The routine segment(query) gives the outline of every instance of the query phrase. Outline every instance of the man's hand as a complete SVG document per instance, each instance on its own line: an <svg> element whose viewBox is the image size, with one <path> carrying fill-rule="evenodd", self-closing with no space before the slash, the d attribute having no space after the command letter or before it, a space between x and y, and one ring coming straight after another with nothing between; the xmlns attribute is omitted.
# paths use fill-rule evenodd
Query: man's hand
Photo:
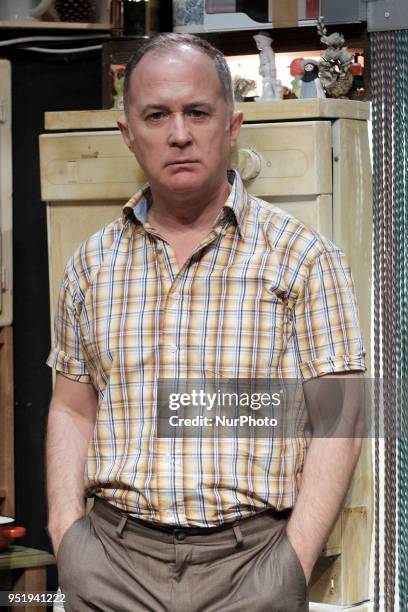
<svg viewBox="0 0 408 612"><path fill-rule="evenodd" d="M94 428L97 412L97 399L95 391L92 385L73 381L57 373L56 383L50 406L48 420L46 452L47 464L47 488L49 515L48 529L56 555L63 536L68 528L79 518L84 515L85 510L84 497L84 470L88 447Z"/></svg>
<svg viewBox="0 0 408 612"><path fill-rule="evenodd" d="M336 376L338 380L326 385L327 379L333 379L335 375L309 381L304 384L304 391L310 418L316 431L323 435L324 429L328 427L327 437L313 438L308 449L299 494L287 527L287 536L297 554L304 571L306 581L309 582L314 565L328 537L344 501L361 449L361 437L362 417L364 413L364 387L363 374L344 373ZM331 417L328 423L326 416L335 403L341 408L336 411L336 418ZM322 417L326 421L322 428Z"/></svg>

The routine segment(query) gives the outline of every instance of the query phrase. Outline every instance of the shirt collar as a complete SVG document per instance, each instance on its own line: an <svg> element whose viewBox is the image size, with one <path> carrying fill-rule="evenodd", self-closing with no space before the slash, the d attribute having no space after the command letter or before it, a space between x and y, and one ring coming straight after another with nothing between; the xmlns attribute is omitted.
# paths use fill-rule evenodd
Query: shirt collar
<svg viewBox="0 0 408 612"><path fill-rule="evenodd" d="M231 186L231 191L223 207L225 211L231 210L242 237L244 233L244 220L246 215L249 198L241 179L237 171L233 169L228 171L228 179ZM124 206L122 212L123 222L133 221L133 223L145 224L147 220L147 212L151 202L151 193L149 184L146 183L132 196Z"/></svg>
<svg viewBox="0 0 408 612"><path fill-rule="evenodd" d="M244 221L247 213L249 201L249 196L245 189L240 176L236 170L232 169L228 171L228 179L231 185L231 191L224 205L224 209L229 208L233 213L241 236L244 236Z"/></svg>

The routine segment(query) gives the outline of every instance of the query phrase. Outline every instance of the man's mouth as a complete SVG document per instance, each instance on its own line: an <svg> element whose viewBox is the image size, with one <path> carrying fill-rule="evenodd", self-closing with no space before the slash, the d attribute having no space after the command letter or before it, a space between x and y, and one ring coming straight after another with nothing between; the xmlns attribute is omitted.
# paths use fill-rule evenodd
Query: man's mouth
<svg viewBox="0 0 408 612"><path fill-rule="evenodd" d="M196 160L192 160L188 159L186 160L175 160L170 162L169 161L167 165L180 165L198 163L198 161Z"/></svg>

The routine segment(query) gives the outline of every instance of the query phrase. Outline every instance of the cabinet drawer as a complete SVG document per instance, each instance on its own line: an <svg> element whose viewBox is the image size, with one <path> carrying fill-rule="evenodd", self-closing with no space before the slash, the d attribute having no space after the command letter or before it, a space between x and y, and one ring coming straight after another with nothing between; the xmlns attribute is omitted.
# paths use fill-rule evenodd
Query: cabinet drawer
<svg viewBox="0 0 408 612"><path fill-rule="evenodd" d="M87 200L99 200L120 199L124 204L129 198L145 181L145 177L134 157L126 147L118 130L109 132L88 132L65 134L48 134L40 137L41 180L42 190L42 199L46 201Z"/></svg>
<svg viewBox="0 0 408 612"><path fill-rule="evenodd" d="M144 174L116 131L111 132L58 134L40 136L42 198L47 201L109 199L128 199L145 181ZM237 145L232 153L231 164L239 169L238 150L254 150L260 163L258 177L245 183L250 192L261 197L269 195L318 195L332 192L331 123L326 121L244 125L241 130Z"/></svg>
<svg viewBox="0 0 408 612"><path fill-rule="evenodd" d="M332 164L331 121L310 121L308 122L292 122L268 124L244 125L241 130L232 158L232 164L245 176L245 166L251 163L250 154L245 156L245 152L252 151L258 156L260 163L259 173L256 178L245 181L245 186L252 194L262 197L270 195L281 195L285 196L300 195L315 195L332 193ZM242 154L237 156L240 149Z"/></svg>

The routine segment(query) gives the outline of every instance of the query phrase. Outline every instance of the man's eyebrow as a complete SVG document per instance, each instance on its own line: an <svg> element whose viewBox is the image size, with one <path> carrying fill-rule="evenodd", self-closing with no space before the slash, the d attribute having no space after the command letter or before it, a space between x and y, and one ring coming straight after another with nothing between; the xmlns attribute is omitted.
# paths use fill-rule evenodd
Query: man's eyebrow
<svg viewBox="0 0 408 612"><path fill-rule="evenodd" d="M214 106L210 102L202 100L197 100L190 102L186 105L185 106L186 109L199 106L203 106L208 108L212 108Z"/></svg>
<svg viewBox="0 0 408 612"><path fill-rule="evenodd" d="M141 114L143 114L148 111L153 110L168 110L168 107L165 105L159 103L155 104L149 104L141 108Z"/></svg>
<svg viewBox="0 0 408 612"><path fill-rule="evenodd" d="M159 103L152 103L144 106L141 110L141 114L145 114L147 112L152 111L167 111L171 109L167 105ZM183 108L183 110L187 110L198 107L204 107L208 109L212 109L213 105L206 101L201 100L197 100L187 103Z"/></svg>

